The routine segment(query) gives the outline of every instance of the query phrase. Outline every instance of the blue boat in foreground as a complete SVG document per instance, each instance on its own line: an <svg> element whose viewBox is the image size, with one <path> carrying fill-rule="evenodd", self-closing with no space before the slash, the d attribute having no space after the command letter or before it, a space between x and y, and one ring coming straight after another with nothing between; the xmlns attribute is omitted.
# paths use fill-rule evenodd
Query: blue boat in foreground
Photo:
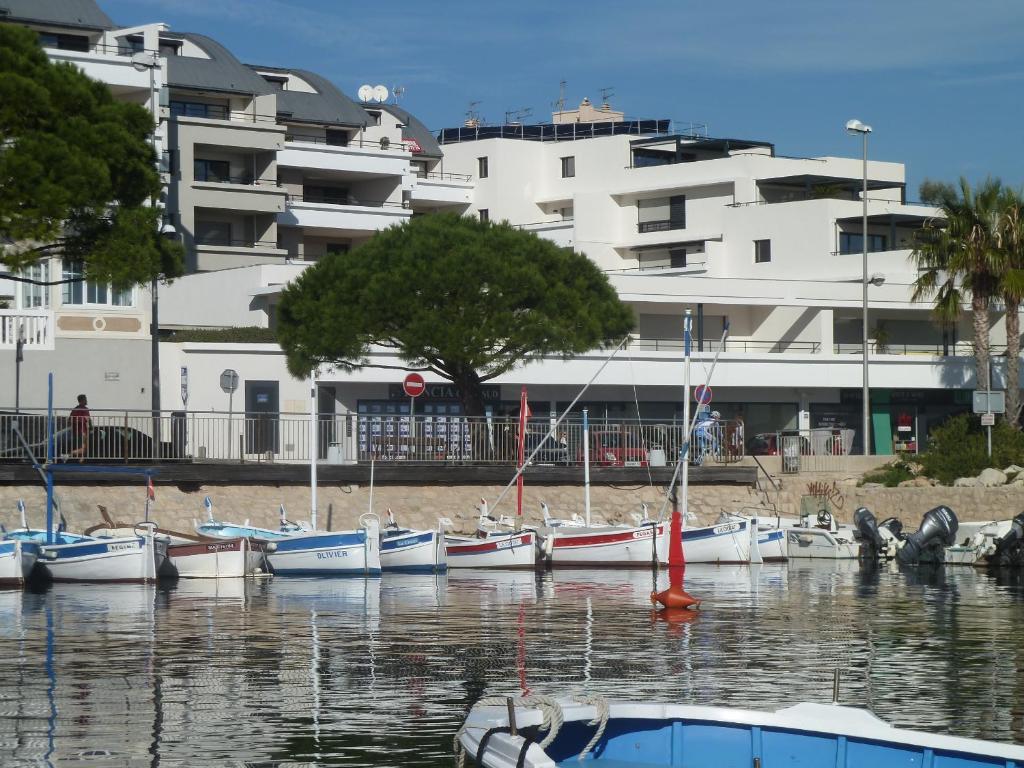
<svg viewBox="0 0 1024 768"><path fill-rule="evenodd" d="M779 766L810 768L964 768L987 767L1020 768L1024 763L1024 746L894 728L866 710L836 705L803 703L773 712L766 712L715 707L620 702L611 704L592 697L581 701L535 696L513 701L512 708L504 698L483 699L471 711L457 738L470 763L492 768L566 768L583 764L621 768L772 768ZM515 714L510 728L510 708Z"/></svg>

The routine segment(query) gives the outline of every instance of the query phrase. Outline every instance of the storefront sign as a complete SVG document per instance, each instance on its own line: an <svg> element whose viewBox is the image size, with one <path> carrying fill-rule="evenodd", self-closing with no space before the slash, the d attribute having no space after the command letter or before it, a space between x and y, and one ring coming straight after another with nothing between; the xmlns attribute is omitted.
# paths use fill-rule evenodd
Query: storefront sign
<svg viewBox="0 0 1024 768"><path fill-rule="evenodd" d="M428 401L459 401L457 389L451 383L429 383L424 386L424 391L421 397ZM484 402L500 402L501 398L500 386L483 386L482 391ZM401 384L388 384L388 400L404 400L408 398Z"/></svg>

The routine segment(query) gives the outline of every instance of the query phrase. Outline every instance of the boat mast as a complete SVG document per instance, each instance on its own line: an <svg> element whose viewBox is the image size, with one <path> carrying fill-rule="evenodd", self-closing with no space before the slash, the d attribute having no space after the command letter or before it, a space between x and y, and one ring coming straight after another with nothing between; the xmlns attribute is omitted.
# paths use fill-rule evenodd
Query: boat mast
<svg viewBox="0 0 1024 768"><path fill-rule="evenodd" d="M583 409L583 446L584 468L584 492L585 522L588 529L591 525L590 475L589 429L588 409Z"/></svg>
<svg viewBox="0 0 1024 768"><path fill-rule="evenodd" d="M317 434L317 401L316 370L310 374L310 405L309 428L310 481L311 495L310 521L313 531L317 530Z"/></svg>
<svg viewBox="0 0 1024 768"><path fill-rule="evenodd" d="M521 400L519 424L518 457L518 463L519 471L516 479L517 487L516 530L520 529L522 521L523 479L523 472L525 465L525 453L526 431L528 423L529 410L526 385L521 388Z"/></svg>
<svg viewBox="0 0 1024 768"><path fill-rule="evenodd" d="M683 439L684 452L680 477L680 498L682 523L684 529L688 512L688 471L690 459L691 440L690 425L690 377L692 314L690 309L686 309L684 319L684 392L683 415L684 434Z"/></svg>

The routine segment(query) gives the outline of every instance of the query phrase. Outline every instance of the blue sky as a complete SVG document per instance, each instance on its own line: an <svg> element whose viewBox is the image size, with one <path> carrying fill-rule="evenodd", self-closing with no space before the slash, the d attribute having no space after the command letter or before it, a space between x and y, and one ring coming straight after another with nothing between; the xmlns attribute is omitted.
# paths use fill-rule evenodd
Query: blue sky
<svg viewBox="0 0 1024 768"><path fill-rule="evenodd" d="M785 0L714 3L685 0L649 0L643 3L518 0L514 3L391 0L383 3L313 0L98 0L101 6L119 25L164 21L176 30L202 32L216 38L247 63L301 67L322 73L352 97L362 82L404 87L400 103L433 129L460 125L472 100L488 123L503 122L506 111L533 108L527 122L547 120L563 79L567 81L567 103L573 107L586 95L596 102L602 87L613 87L612 105L630 116L707 123L710 135L773 141L781 155L860 155L860 142L843 131L846 120L856 117L873 126L868 156L906 164L910 199L924 177L951 181L964 174L974 182L992 174L1017 187L1024 185L1024 3L1019 0Z"/></svg>

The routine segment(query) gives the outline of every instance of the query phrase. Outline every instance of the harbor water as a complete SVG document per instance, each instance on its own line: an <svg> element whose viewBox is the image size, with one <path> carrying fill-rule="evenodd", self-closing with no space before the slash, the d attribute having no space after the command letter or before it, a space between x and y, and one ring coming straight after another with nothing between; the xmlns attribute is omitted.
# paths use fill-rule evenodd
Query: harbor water
<svg viewBox="0 0 1024 768"><path fill-rule="evenodd" d="M831 702L833 670L841 670L840 702L868 708L894 725L994 740L1024 742L1024 595L1020 573L988 574L968 568L907 569L862 566L855 562L794 562L759 566L689 566L684 573L686 590L706 600L702 611L666 619L652 610L648 595L668 582L648 571L454 572L439 576L385 576L379 579L192 580L157 586L55 585L43 591L0 591L0 766L450 766L453 736L473 702L485 695L584 691L614 698L775 709L801 701Z"/></svg>

